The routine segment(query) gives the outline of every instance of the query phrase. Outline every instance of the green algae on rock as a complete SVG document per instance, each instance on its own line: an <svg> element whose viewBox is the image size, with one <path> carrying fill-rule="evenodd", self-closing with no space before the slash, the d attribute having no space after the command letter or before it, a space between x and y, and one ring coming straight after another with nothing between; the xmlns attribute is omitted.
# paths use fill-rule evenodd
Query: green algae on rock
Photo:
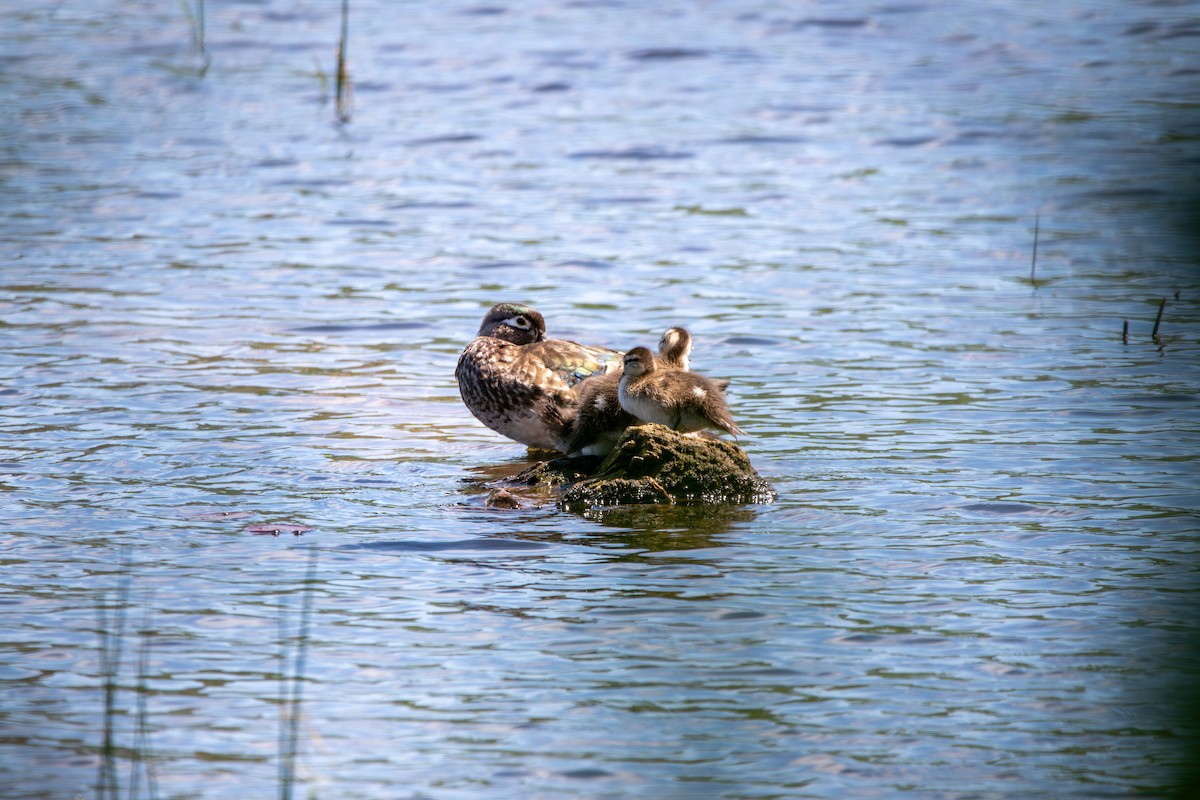
<svg viewBox="0 0 1200 800"><path fill-rule="evenodd" d="M561 458L535 465L511 479L511 483L525 486L562 488L557 505L567 511L583 511L596 506L648 504L699 503L741 504L771 502L777 498L776 492L752 467L744 451L734 443L722 439L681 434L663 425L647 424L629 427L606 458Z"/></svg>

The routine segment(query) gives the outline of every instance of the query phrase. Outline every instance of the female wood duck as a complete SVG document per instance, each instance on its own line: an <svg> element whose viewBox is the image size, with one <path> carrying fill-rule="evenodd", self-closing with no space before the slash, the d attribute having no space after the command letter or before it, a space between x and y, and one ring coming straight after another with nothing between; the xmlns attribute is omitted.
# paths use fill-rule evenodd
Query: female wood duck
<svg viewBox="0 0 1200 800"><path fill-rule="evenodd" d="M623 370L619 367L601 375L587 379L578 385L578 408L564 443L566 453L573 455L606 455L613 449L625 428L637 422L636 418L621 407L619 399L619 387ZM688 331L681 327L673 327L666 330L660 339L657 363L660 369L688 370L692 339ZM721 390L728 386L728 381L716 381Z"/></svg>
<svg viewBox="0 0 1200 800"><path fill-rule="evenodd" d="M561 449L578 399L571 388L585 377L604 373L620 364L621 352L565 340L547 339L545 321L541 314L528 306L512 303L500 303L488 311L475 338L465 348L458 361L455 373L462 399L473 415L489 428L529 447L545 449Z"/></svg>
<svg viewBox="0 0 1200 800"><path fill-rule="evenodd" d="M626 353L623 360L624 373L619 383L619 403L626 412L644 421L662 424L681 432L695 432L709 427L735 435L742 433L730 415L722 388L718 383L691 372L660 368L652 352L644 347L636 347Z"/></svg>

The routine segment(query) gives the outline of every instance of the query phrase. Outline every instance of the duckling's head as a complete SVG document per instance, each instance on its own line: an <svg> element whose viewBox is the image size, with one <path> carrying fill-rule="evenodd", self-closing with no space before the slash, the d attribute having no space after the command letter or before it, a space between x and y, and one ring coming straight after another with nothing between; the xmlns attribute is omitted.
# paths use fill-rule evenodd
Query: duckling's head
<svg viewBox="0 0 1200 800"><path fill-rule="evenodd" d="M689 365L689 357L692 350L692 340L688 331L681 327L671 327L664 332L659 343L659 358L665 363L678 369L687 370Z"/></svg>
<svg viewBox="0 0 1200 800"><path fill-rule="evenodd" d="M544 318L539 312L525 305L513 303L501 303L492 307L484 317L477 336L497 338L516 344L528 344L545 340L546 328Z"/></svg>
<svg viewBox="0 0 1200 800"><path fill-rule="evenodd" d="M650 350L644 347L635 347L624 354L623 365L624 374L633 378L652 372L656 369L655 357Z"/></svg>

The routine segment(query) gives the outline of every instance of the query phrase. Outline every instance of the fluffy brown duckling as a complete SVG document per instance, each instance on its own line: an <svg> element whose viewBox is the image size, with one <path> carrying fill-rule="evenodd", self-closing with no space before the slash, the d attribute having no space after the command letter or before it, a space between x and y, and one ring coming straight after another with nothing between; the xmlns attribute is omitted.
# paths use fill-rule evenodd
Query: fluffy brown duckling
<svg viewBox="0 0 1200 800"><path fill-rule="evenodd" d="M620 405L626 412L643 421L662 424L681 432L693 432L709 428L723 431L735 436L742 433L731 417L721 386L716 382L691 372L661 368L650 350L644 347L636 347L626 353L623 360L624 374L620 380L618 392Z"/></svg>
<svg viewBox="0 0 1200 800"><path fill-rule="evenodd" d="M563 449L570 455L608 455L625 429L638 421L620 406L619 388L622 371L619 367L604 374L582 381L578 387L578 401L576 414L570 425ZM693 343L689 332L681 327L671 327L664 332L660 340L658 362L660 369L687 370ZM717 384L723 389L729 382L722 381Z"/></svg>
<svg viewBox="0 0 1200 800"><path fill-rule="evenodd" d="M688 370L690 363L690 355L693 348L692 338L689 332L681 327L676 326L667 329L660 338L658 362L660 366L680 370Z"/></svg>
<svg viewBox="0 0 1200 800"><path fill-rule="evenodd" d="M666 368L683 371L690 371L690 357L693 347L693 341L689 332L684 328L676 326L667 329L659 340L659 354L656 359L657 366L661 369ZM723 391L728 387L730 382L725 379L717 379L713 381Z"/></svg>

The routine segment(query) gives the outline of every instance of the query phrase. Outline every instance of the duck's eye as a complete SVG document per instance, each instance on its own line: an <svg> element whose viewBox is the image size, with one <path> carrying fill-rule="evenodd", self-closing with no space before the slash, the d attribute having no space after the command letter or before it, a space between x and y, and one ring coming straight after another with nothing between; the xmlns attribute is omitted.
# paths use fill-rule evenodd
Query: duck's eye
<svg viewBox="0 0 1200 800"><path fill-rule="evenodd" d="M531 328L531 321L525 316L517 316L512 321L515 327L522 330L527 330Z"/></svg>

